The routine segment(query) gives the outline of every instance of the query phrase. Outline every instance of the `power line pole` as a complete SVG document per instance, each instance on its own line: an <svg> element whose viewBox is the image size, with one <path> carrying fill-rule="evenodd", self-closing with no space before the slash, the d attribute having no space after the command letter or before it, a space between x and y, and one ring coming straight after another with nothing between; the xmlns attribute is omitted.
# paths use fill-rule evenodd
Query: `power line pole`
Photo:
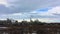
<svg viewBox="0 0 60 34"><path fill-rule="evenodd" d="M34 22L32 20L33 16L31 14L30 16L30 22Z"/></svg>

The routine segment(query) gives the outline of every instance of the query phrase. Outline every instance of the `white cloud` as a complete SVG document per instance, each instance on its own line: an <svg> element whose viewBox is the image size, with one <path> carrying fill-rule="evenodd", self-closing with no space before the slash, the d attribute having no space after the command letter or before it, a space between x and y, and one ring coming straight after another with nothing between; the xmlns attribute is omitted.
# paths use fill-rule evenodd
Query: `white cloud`
<svg viewBox="0 0 60 34"><path fill-rule="evenodd" d="M2 4L6 6L8 6L8 4L7 0L0 0L0 4Z"/></svg>
<svg viewBox="0 0 60 34"><path fill-rule="evenodd" d="M60 14L60 6L52 7L52 9L50 9L48 11L45 12L37 12L37 11L34 11L29 13L25 13L23 14L23 13L14 13L14 14L9 14L9 15L2 15L3 17L6 17L6 18L9 17L9 18L12 18L18 20L18 21L22 21L20 20L20 17L21 19L28 18L29 21L30 13L32 13L31 15L33 15L33 14L36 16L37 16L37 18L39 18L40 21L42 21L42 22L60 22L59 20L60 20L59 16L54 15L54 12L55 14ZM42 16L42 18L40 18L37 15ZM26 17L26 16L29 16L29 17ZM32 19L35 19L34 17ZM50 18L50 17L52 17ZM35 13L35 14L34 14ZM47 17L47 18L46 17Z"/></svg>
<svg viewBox="0 0 60 34"><path fill-rule="evenodd" d="M58 7L53 7L52 9L48 10L48 13L60 13L60 6L56 6Z"/></svg>
<svg viewBox="0 0 60 34"><path fill-rule="evenodd" d="M52 9L50 9L47 11L46 12L41 12L40 11L38 12L38 11L34 11L30 13L35 13L38 14L38 15L43 16L43 18L40 18L41 21L45 21L45 22L60 22L59 20L60 20L60 6L52 7ZM44 17L44 16L46 16ZM57 16L58 15L58 16ZM47 17L47 18L46 18ZM51 17L51 18L50 18Z"/></svg>
<svg viewBox="0 0 60 34"><path fill-rule="evenodd" d="M59 16L60 18L60 16L55 15L53 14L59 14L60 15L60 6L55 6L57 7L52 7L52 9L51 9L46 12L45 11L45 15L49 14L47 15L52 16L54 17L48 19L50 20L48 21L53 22L60 22L59 20L60 20ZM55 17L57 18L52 18ZM43 12L42 14L44 14ZM47 18L46 17L46 19L47 19Z"/></svg>
<svg viewBox="0 0 60 34"><path fill-rule="evenodd" d="M12 14L12 15L22 15L22 13L14 13L14 14ZM11 14L10 15L11 15Z"/></svg>
<svg viewBox="0 0 60 34"><path fill-rule="evenodd" d="M41 14L45 15L54 16L54 14L60 14L60 6L55 6L57 7L52 7L52 9L51 9L46 12L42 12Z"/></svg>
<svg viewBox="0 0 60 34"><path fill-rule="evenodd" d="M60 6L55 6L57 7L52 7L52 9L47 10L49 11L43 12L33 11L29 13L37 13L41 15L47 15L52 16L54 14L60 14Z"/></svg>
<svg viewBox="0 0 60 34"><path fill-rule="evenodd" d="M16 10L19 12L25 12L23 13L29 12L35 10L39 8L43 8L50 7L60 6L60 0L8 0L7 3L8 1L8 5L10 5L11 10L13 8L13 10L17 11ZM14 11L14 13L15 13L15 12ZM11 8L11 7L12 7L12 8Z"/></svg>

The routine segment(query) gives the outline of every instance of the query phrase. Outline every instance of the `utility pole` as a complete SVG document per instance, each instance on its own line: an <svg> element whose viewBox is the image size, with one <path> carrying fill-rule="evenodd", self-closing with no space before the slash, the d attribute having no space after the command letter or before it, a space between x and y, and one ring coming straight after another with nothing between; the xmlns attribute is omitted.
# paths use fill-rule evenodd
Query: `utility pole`
<svg viewBox="0 0 60 34"><path fill-rule="evenodd" d="M32 20L33 16L31 14L30 16L30 22L34 22Z"/></svg>

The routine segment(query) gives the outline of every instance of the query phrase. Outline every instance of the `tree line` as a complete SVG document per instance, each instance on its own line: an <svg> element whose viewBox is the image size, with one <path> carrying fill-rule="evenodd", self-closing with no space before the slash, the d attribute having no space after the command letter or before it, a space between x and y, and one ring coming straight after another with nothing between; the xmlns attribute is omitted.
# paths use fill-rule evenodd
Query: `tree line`
<svg viewBox="0 0 60 34"><path fill-rule="evenodd" d="M49 26L54 25L60 25L60 23L50 23L42 22L38 20L32 21L34 20L30 20L30 22L24 20L20 22L19 22L16 20L6 19L8 20L0 20L0 26L25 26L36 25L49 25L47 26L51 25Z"/></svg>

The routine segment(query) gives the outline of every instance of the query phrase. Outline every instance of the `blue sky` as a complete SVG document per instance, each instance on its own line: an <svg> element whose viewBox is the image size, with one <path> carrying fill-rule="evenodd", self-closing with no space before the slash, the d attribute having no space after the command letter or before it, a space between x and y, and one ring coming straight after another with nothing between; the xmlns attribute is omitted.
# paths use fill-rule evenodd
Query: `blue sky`
<svg viewBox="0 0 60 34"><path fill-rule="evenodd" d="M32 19L36 19L34 18L41 20L39 21L48 22L60 22L59 19L60 21L60 0L0 0L0 19L4 19L9 18L18 20L25 19L29 19L32 15Z"/></svg>
<svg viewBox="0 0 60 34"><path fill-rule="evenodd" d="M45 8L40 8L39 10L39 8L35 11L44 12L45 12L49 10L50 8L51 10L51 7L47 7Z"/></svg>

